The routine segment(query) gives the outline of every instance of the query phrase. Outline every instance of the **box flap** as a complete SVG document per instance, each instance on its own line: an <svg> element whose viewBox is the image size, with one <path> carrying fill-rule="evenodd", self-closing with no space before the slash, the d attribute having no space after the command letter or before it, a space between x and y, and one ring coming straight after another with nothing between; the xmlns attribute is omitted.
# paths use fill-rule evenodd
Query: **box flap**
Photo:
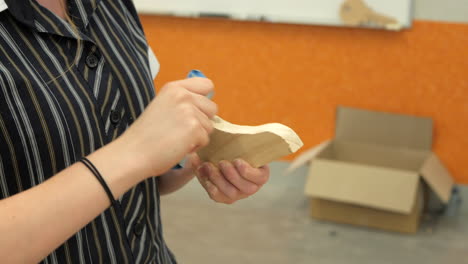
<svg viewBox="0 0 468 264"><path fill-rule="evenodd" d="M432 146L432 120L429 118L424 118L402 115L371 111L357 109L344 107L339 107L337 113L337 120L335 136L337 140L369 143L389 146L394 147L402 147L430 151Z"/></svg>
<svg viewBox="0 0 468 264"><path fill-rule="evenodd" d="M342 202L401 213L409 214L414 204L419 183L420 177L418 172L401 170L350 163L320 159L316 159L311 165L308 179L306 184L305 191L306 195L316 198L328 199L333 201Z"/></svg>
<svg viewBox="0 0 468 264"><path fill-rule="evenodd" d="M332 158L326 158L337 160L383 167L414 171L415 172L419 172L427 157L432 152L405 148L394 148L382 145L378 145L358 142L360 143L345 141L334 142L334 152Z"/></svg>
<svg viewBox="0 0 468 264"><path fill-rule="evenodd" d="M300 155L296 158L294 160L287 169L286 168L285 174L289 174L296 170L297 169L305 165L311 161L324 149L331 144L331 140L327 140L316 146L306 151Z"/></svg>
<svg viewBox="0 0 468 264"><path fill-rule="evenodd" d="M423 165L421 169L421 173L423 178L428 185L437 195L445 204L449 202L452 190L454 184L454 180L449 172L434 153L431 153Z"/></svg>

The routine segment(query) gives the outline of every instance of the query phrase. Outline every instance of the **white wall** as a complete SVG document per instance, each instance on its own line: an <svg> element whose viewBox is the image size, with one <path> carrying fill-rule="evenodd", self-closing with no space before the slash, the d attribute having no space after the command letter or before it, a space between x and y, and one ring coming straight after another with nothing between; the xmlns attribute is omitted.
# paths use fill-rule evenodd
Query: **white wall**
<svg viewBox="0 0 468 264"><path fill-rule="evenodd" d="M455 22L468 23L468 0L415 0L415 18L422 20L431 20L438 21Z"/></svg>

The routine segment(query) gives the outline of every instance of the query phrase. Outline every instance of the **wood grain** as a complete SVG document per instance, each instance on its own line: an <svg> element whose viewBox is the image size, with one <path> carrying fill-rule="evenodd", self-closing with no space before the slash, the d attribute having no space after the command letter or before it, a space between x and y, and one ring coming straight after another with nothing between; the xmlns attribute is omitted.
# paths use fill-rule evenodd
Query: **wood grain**
<svg viewBox="0 0 468 264"><path fill-rule="evenodd" d="M304 145L298 135L290 128L281 124L275 123L267 124L259 126L243 126L232 124L224 120L219 117L215 117L213 121L214 126L214 130L210 137L210 144L199 151L198 154L203 161L211 162L216 165L223 160L232 161L240 157L254 167L260 167L285 156L294 153Z"/></svg>

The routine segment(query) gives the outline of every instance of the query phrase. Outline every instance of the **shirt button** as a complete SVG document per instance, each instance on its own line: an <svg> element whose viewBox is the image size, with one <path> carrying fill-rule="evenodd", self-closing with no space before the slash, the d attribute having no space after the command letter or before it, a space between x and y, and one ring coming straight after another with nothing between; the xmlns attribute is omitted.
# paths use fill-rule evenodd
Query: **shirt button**
<svg viewBox="0 0 468 264"><path fill-rule="evenodd" d="M117 125L121 120L121 115L118 111L114 110L112 110L110 116L110 120L113 125Z"/></svg>
<svg viewBox="0 0 468 264"><path fill-rule="evenodd" d="M139 223L136 223L134 226L133 230L135 235L137 236L141 236L143 232L144 227L143 224Z"/></svg>
<svg viewBox="0 0 468 264"><path fill-rule="evenodd" d="M97 56L95 55L97 54L92 53L90 54L86 57L86 65L90 68L96 68L98 66L99 60Z"/></svg>

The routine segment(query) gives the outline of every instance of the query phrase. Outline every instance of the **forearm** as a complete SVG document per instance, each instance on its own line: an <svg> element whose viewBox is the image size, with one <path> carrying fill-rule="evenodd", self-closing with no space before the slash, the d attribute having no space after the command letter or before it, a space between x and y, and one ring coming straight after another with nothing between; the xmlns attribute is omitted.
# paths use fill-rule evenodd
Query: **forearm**
<svg viewBox="0 0 468 264"><path fill-rule="evenodd" d="M191 168L184 168L172 170L163 175L159 179L159 190L161 195L166 195L174 192L178 190L188 183L188 182L194 178L193 172Z"/></svg>
<svg viewBox="0 0 468 264"><path fill-rule="evenodd" d="M79 230L96 217L110 205L110 201L102 187L93 174L82 163L77 163L59 173L44 183L11 197L0 201L0 259L5 263L37 263ZM130 176L139 173L130 160L126 158L118 144L112 144L92 154L88 157L100 171L116 198L143 179Z"/></svg>

